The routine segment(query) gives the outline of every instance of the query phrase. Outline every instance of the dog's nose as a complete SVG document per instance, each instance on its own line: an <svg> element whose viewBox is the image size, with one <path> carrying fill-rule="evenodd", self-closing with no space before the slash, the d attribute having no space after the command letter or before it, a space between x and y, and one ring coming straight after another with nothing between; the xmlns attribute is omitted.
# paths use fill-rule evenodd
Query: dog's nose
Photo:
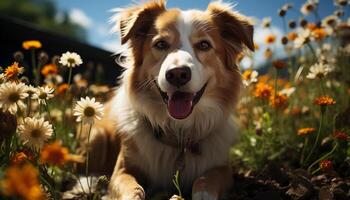
<svg viewBox="0 0 350 200"><path fill-rule="evenodd" d="M185 66L181 67L179 67L171 69L166 72L166 79L170 84L174 86L179 87L184 85L191 80L191 70L189 67Z"/></svg>

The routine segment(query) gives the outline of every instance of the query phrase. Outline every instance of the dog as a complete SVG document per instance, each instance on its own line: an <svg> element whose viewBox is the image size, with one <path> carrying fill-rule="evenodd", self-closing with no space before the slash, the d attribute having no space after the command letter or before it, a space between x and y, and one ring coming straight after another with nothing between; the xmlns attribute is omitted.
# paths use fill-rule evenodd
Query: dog
<svg viewBox="0 0 350 200"><path fill-rule="evenodd" d="M156 191L176 191L173 182L174 175L178 170L181 190L195 200L205 200L218 199L232 184L229 157L229 149L239 136L237 124L234 119L234 110L241 86L241 77L237 64L237 58L246 48L254 52L253 35L253 26L246 17L232 10L231 6L220 1L210 3L205 11L193 10L167 9L164 0L148 2L128 8L118 9L118 13L114 20L120 32L121 44L129 46L124 63L125 68L120 80L120 84L113 97L105 106L105 118L95 124L91 135L90 170L103 173L112 172L109 188L109 199L142 200Z"/></svg>

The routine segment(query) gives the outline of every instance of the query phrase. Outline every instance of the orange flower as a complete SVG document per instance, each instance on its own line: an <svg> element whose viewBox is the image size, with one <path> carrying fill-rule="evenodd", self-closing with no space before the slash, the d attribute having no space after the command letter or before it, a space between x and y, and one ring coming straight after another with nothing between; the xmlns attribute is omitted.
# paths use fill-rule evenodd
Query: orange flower
<svg viewBox="0 0 350 200"><path fill-rule="evenodd" d="M268 35L265 39L265 43L267 44L271 44L275 42L276 38L276 36L272 34Z"/></svg>
<svg viewBox="0 0 350 200"><path fill-rule="evenodd" d="M57 96L58 95L63 94L65 94L65 92L66 92L68 88L68 84L64 83L60 85L59 85L56 91Z"/></svg>
<svg viewBox="0 0 350 200"><path fill-rule="evenodd" d="M326 36L327 38L327 32L322 28L317 28L312 31L312 35L315 39L316 41L320 41L324 39Z"/></svg>
<svg viewBox="0 0 350 200"><path fill-rule="evenodd" d="M316 131L316 129L315 128L311 128L307 127L309 128L303 128L299 129L297 134L298 136L302 136L307 135Z"/></svg>
<svg viewBox="0 0 350 200"><path fill-rule="evenodd" d="M277 60L272 62L273 66L277 69L282 69L286 67L286 63L284 61L280 60Z"/></svg>
<svg viewBox="0 0 350 200"><path fill-rule="evenodd" d="M319 97L315 99L314 99L313 103L318 105L323 106L333 105L337 102L335 100L328 96L322 96L320 97Z"/></svg>
<svg viewBox="0 0 350 200"><path fill-rule="evenodd" d="M298 36L299 35L295 32L292 32L288 33L287 37L289 41L294 41Z"/></svg>
<svg viewBox="0 0 350 200"><path fill-rule="evenodd" d="M258 83L256 86L254 93L254 96L260 98L265 99L269 99L271 95L273 92L273 88L269 85L265 83Z"/></svg>
<svg viewBox="0 0 350 200"><path fill-rule="evenodd" d="M307 29L309 29L311 31L315 30L317 27L317 25L313 23L308 23L307 25Z"/></svg>
<svg viewBox="0 0 350 200"><path fill-rule="evenodd" d="M23 162L27 161L28 157L27 156L24 152L19 152L15 154L11 159L11 164L15 165L19 165L25 163Z"/></svg>
<svg viewBox="0 0 350 200"><path fill-rule="evenodd" d="M257 52L260 48L260 46L256 43L254 43L254 48Z"/></svg>
<svg viewBox="0 0 350 200"><path fill-rule="evenodd" d="M34 40L28 40L30 41L25 41L22 43L22 47L27 50L30 49L37 49L42 47L42 45L40 41Z"/></svg>
<svg viewBox="0 0 350 200"><path fill-rule="evenodd" d="M322 160L320 163L320 168L323 170L331 170L333 167L332 161L328 160Z"/></svg>
<svg viewBox="0 0 350 200"><path fill-rule="evenodd" d="M287 97L285 95L281 94L277 94L276 96L272 95L271 95L270 99L270 103L273 108L285 108L287 104Z"/></svg>
<svg viewBox="0 0 350 200"><path fill-rule="evenodd" d="M66 163L71 161L76 162L83 162L83 158L81 157L82 156L69 154L69 152L67 148L61 146L61 142L57 141L52 143L44 146L41 152L40 158L40 162L43 163L60 166L66 164Z"/></svg>
<svg viewBox="0 0 350 200"><path fill-rule="evenodd" d="M54 64L47 64L49 65L45 65L42 69L41 71L42 75L46 77L47 76L51 74L57 74L58 72L57 66Z"/></svg>
<svg viewBox="0 0 350 200"><path fill-rule="evenodd" d="M16 62L14 62L14 63L6 68L5 73L6 78L10 80L14 80L18 79L18 76L23 73L24 70L23 67L19 67L19 64Z"/></svg>
<svg viewBox="0 0 350 200"><path fill-rule="evenodd" d="M4 195L9 196L13 196L18 197L22 199L29 200L39 200L44 199L44 195L41 189L38 177L38 170L31 165L28 164L23 166L12 166L7 169L5 173L5 179L0 182L3 189Z"/></svg>
<svg viewBox="0 0 350 200"><path fill-rule="evenodd" d="M337 131L333 133L333 136L335 139L347 141L349 140L349 137L345 132Z"/></svg>
<svg viewBox="0 0 350 200"><path fill-rule="evenodd" d="M264 57L267 59L271 58L273 53L272 54L272 50L269 48L267 48L264 53Z"/></svg>

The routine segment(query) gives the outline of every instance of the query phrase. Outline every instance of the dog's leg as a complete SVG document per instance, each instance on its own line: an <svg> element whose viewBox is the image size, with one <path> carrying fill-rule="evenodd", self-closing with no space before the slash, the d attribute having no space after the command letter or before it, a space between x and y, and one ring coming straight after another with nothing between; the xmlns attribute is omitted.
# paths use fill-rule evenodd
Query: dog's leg
<svg viewBox="0 0 350 200"><path fill-rule="evenodd" d="M111 180L109 187L109 199L116 200L144 200L145 198L145 192L141 185L138 183L136 179L128 169L125 159L123 150L121 151L118 157L118 160L113 174Z"/></svg>
<svg viewBox="0 0 350 200"><path fill-rule="evenodd" d="M221 166L223 167L219 167L211 169L195 180L192 190L192 200L217 200L222 193L223 193L231 186L232 182L231 169L227 166Z"/></svg>

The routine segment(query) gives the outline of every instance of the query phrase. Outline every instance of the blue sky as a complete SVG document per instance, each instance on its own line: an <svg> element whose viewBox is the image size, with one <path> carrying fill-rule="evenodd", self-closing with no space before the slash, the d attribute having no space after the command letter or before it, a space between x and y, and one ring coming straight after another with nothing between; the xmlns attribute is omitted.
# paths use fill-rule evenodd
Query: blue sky
<svg viewBox="0 0 350 200"><path fill-rule="evenodd" d="M108 21L112 14L109 10L118 7L126 7L135 1L125 0L54 0L60 10L64 10L68 12L73 20L77 23L85 27L88 31L88 42L93 45L107 50L114 51L119 47L119 43L118 35L110 33L111 26ZM229 2L237 4L235 8L238 11L247 16L259 19L266 17L271 17L273 25L273 33L279 36L283 34L282 21L276 11L286 3L291 3L294 5L294 9L287 14L286 19L297 19L301 16L299 12L301 5L307 0L234 0L228 1ZM191 9L193 8L205 10L208 4L212 0L168 0L167 7L179 7L183 9ZM319 11L321 17L327 16L332 14L334 10L333 0L320 0ZM255 41L259 44L268 32L259 27L256 27L255 32ZM313 16L310 16L306 19L314 20ZM256 52L258 59L263 57Z"/></svg>

